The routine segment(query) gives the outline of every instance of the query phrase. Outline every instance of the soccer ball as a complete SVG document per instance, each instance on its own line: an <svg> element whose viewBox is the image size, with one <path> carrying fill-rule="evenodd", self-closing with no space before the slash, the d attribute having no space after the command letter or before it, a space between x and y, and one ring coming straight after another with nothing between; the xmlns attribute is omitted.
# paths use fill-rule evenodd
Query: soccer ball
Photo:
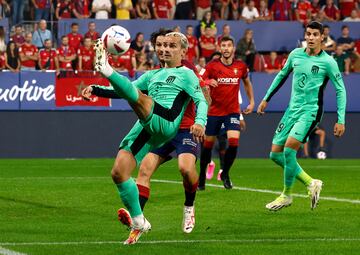
<svg viewBox="0 0 360 255"><path fill-rule="evenodd" d="M317 159L325 160L327 157L327 156L326 152L322 151L319 151L317 154Z"/></svg>
<svg viewBox="0 0 360 255"><path fill-rule="evenodd" d="M128 50L130 46L131 38L129 33L128 30L121 26L117 25L109 27L107 30L106 29L103 33L101 38L103 42L103 44L106 50L111 54L116 55L120 55L124 54Z"/></svg>

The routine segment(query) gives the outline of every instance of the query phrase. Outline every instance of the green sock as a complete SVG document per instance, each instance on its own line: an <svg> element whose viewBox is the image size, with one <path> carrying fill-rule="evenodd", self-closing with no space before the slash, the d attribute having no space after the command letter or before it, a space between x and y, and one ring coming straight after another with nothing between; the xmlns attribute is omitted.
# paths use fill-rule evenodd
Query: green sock
<svg viewBox="0 0 360 255"><path fill-rule="evenodd" d="M113 71L111 75L108 78L114 88L114 89L119 95L120 96L125 99L131 103L137 102L139 95L138 90L126 77L121 75L115 71Z"/></svg>
<svg viewBox="0 0 360 255"><path fill-rule="evenodd" d="M284 172L285 172L284 177L284 189L283 193L288 196L291 195L293 184L294 186L295 179L299 172L301 168L299 170L298 164L296 158L297 151L288 147L284 148L285 163Z"/></svg>
<svg viewBox="0 0 360 255"><path fill-rule="evenodd" d="M282 152L270 152L270 159L272 160L278 165L283 168L284 168L284 153Z"/></svg>
<svg viewBox="0 0 360 255"><path fill-rule="evenodd" d="M117 184L116 185L119 191L120 195L121 198L124 204L129 211L131 217L135 217L143 214L139 203L139 192L136 184L132 178L129 178L127 181Z"/></svg>
<svg viewBox="0 0 360 255"><path fill-rule="evenodd" d="M296 177L298 180L302 182L305 186L309 186L312 181L313 180L311 176L310 176L303 170L299 164L298 165L298 166L300 170Z"/></svg>

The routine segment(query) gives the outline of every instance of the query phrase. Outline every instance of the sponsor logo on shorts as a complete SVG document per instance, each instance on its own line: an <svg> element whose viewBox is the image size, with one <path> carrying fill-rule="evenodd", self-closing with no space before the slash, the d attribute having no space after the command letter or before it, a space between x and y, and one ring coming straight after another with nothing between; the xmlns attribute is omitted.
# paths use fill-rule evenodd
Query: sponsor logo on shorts
<svg viewBox="0 0 360 255"><path fill-rule="evenodd" d="M302 135L299 133L295 132L295 135Z"/></svg>
<svg viewBox="0 0 360 255"><path fill-rule="evenodd" d="M240 120L237 118L230 118L230 123L233 124L240 124Z"/></svg>
<svg viewBox="0 0 360 255"><path fill-rule="evenodd" d="M191 139L189 138L185 138L182 140L182 144L184 145L188 145L194 147L198 146L196 145L198 144Z"/></svg>

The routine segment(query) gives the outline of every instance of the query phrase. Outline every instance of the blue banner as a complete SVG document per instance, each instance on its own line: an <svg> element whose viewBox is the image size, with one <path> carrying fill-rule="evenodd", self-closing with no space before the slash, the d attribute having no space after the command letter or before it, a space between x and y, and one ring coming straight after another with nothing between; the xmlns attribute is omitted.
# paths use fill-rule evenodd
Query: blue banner
<svg viewBox="0 0 360 255"><path fill-rule="evenodd" d="M19 95L23 93L22 92L21 87L19 83L19 73L14 73L4 71L6 72L0 72L0 109L3 110L19 110L20 108Z"/></svg>

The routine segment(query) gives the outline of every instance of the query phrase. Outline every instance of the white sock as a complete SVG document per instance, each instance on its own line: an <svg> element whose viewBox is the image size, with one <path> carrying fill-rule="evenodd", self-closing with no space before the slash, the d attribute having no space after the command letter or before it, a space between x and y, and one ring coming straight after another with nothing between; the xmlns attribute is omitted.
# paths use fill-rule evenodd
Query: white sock
<svg viewBox="0 0 360 255"><path fill-rule="evenodd" d="M135 226L143 226L145 221L144 216L143 214L136 216L132 218L133 224Z"/></svg>

